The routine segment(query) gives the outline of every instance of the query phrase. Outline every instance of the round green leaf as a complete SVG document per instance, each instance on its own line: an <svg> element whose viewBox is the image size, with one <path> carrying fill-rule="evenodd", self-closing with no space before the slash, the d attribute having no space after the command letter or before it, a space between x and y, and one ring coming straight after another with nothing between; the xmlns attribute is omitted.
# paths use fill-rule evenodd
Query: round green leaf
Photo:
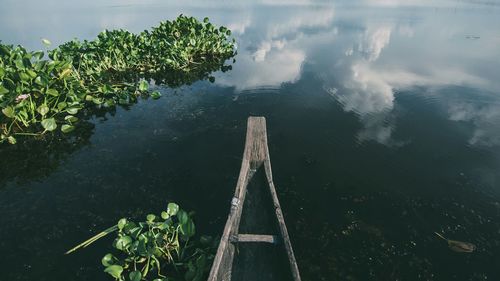
<svg viewBox="0 0 500 281"><path fill-rule="evenodd" d="M103 257L101 261L104 266L107 267L113 265L116 259L112 254L109 253L107 254Z"/></svg>
<svg viewBox="0 0 500 281"><path fill-rule="evenodd" d="M79 108L72 107L74 108L69 108L65 111L68 113L73 115L78 113L79 109Z"/></svg>
<svg viewBox="0 0 500 281"><path fill-rule="evenodd" d="M53 131L57 128L57 124L54 118L49 118L41 121L41 124L45 130L49 131Z"/></svg>
<svg viewBox="0 0 500 281"><path fill-rule="evenodd" d="M132 242L132 241L131 237L127 236L121 236L115 240L114 246L119 250L125 250Z"/></svg>
<svg viewBox="0 0 500 281"><path fill-rule="evenodd" d="M5 94L9 92L9 90L1 85L0 86L0 94Z"/></svg>
<svg viewBox="0 0 500 281"><path fill-rule="evenodd" d="M60 110L62 110L67 107L67 103L65 102L61 102L57 104L57 108Z"/></svg>
<svg viewBox="0 0 500 281"><path fill-rule="evenodd" d="M74 130L76 128L73 125L65 124L61 126L61 131L64 133L68 133Z"/></svg>
<svg viewBox="0 0 500 281"><path fill-rule="evenodd" d="M122 230L125 225L126 225L127 221L127 219L125 218L123 218L119 220L117 224L118 229L121 230Z"/></svg>
<svg viewBox="0 0 500 281"><path fill-rule="evenodd" d="M14 108L11 106L7 106L6 108L2 109L2 113L6 116L10 118L14 118L15 114L14 112Z"/></svg>
<svg viewBox="0 0 500 281"><path fill-rule="evenodd" d="M172 216L176 215L179 210L179 206L177 204L173 203L169 203L167 207L167 213L171 216Z"/></svg>
<svg viewBox="0 0 500 281"><path fill-rule="evenodd" d="M40 105L37 109L37 113L38 112L43 116L44 116L48 113L50 109L49 108L46 104L44 104Z"/></svg>
<svg viewBox="0 0 500 281"><path fill-rule="evenodd" d="M146 218L148 222L154 222L154 221L156 217L154 214L148 214Z"/></svg>
<svg viewBox="0 0 500 281"><path fill-rule="evenodd" d="M116 265L111 265L107 267L106 267L104 271L105 272L109 274L115 278L118 279L120 278L123 271L123 270L122 266Z"/></svg>
<svg viewBox="0 0 500 281"><path fill-rule="evenodd" d="M165 220L169 218L170 216L167 212L163 211L161 213L161 218Z"/></svg>
<svg viewBox="0 0 500 281"><path fill-rule="evenodd" d="M74 123L78 121L79 119L76 117L72 115L68 115L63 118L67 121L71 123Z"/></svg>
<svg viewBox="0 0 500 281"><path fill-rule="evenodd" d="M53 88L49 89L45 92L49 95L54 96L58 96L59 94L59 92L55 89L51 89Z"/></svg>
<svg viewBox="0 0 500 281"><path fill-rule="evenodd" d="M130 281L140 281L142 277L142 275L140 271L132 271L131 273L130 271L129 277Z"/></svg>

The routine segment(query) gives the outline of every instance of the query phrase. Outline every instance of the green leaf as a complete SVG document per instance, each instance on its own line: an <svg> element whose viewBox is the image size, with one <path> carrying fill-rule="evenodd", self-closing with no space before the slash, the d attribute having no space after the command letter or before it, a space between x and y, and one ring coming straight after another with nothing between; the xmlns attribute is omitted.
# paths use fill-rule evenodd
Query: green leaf
<svg viewBox="0 0 500 281"><path fill-rule="evenodd" d="M48 39L42 38L41 40L43 44L47 47L51 45L51 43Z"/></svg>
<svg viewBox="0 0 500 281"><path fill-rule="evenodd" d="M72 115L68 115L63 118L67 121L71 123L74 123L78 121L79 119L76 117Z"/></svg>
<svg viewBox="0 0 500 281"><path fill-rule="evenodd" d="M32 70L28 69L27 72L28 74L32 79L37 77L37 73Z"/></svg>
<svg viewBox="0 0 500 281"><path fill-rule="evenodd" d="M35 78L35 83L42 86L46 85L44 83L44 82L40 76L39 76Z"/></svg>
<svg viewBox="0 0 500 281"><path fill-rule="evenodd" d="M121 236L114 241L114 245L116 249L124 251L132 242L132 238L128 236Z"/></svg>
<svg viewBox="0 0 500 281"><path fill-rule="evenodd" d="M179 206L177 204L173 203L169 203L167 207L167 213L171 216L173 216L177 214L179 210Z"/></svg>
<svg viewBox="0 0 500 281"><path fill-rule="evenodd" d="M140 255L145 256L147 255L147 247L146 249L147 238L144 237L142 233L141 236L140 236L137 248L137 251Z"/></svg>
<svg viewBox="0 0 500 281"><path fill-rule="evenodd" d="M103 103L103 100L99 98L93 97L92 100L93 103L97 105L99 105Z"/></svg>
<svg viewBox="0 0 500 281"><path fill-rule="evenodd" d="M79 109L80 108L73 107L71 108L69 108L65 111L68 113L73 115L78 113Z"/></svg>
<svg viewBox="0 0 500 281"><path fill-rule="evenodd" d="M104 101L104 106L106 107L110 107L114 105L115 105L115 101L114 100L110 98L111 99L106 99L105 103Z"/></svg>
<svg viewBox="0 0 500 281"><path fill-rule="evenodd" d="M18 58L20 59L16 59L14 62L15 65L18 70L21 70L25 68L24 64L22 59Z"/></svg>
<svg viewBox="0 0 500 281"><path fill-rule="evenodd" d="M162 96L160 92L158 91L154 91L150 94L152 98L156 100L157 99L158 99Z"/></svg>
<svg viewBox="0 0 500 281"><path fill-rule="evenodd" d="M184 211L183 210L179 210L178 214L177 212L177 217L178 219L180 224L186 224L188 222L189 218L188 214Z"/></svg>
<svg viewBox="0 0 500 281"><path fill-rule="evenodd" d="M13 107L11 106L7 106L6 108L2 109L2 112L6 117L13 118L15 117L15 112Z"/></svg>
<svg viewBox="0 0 500 281"><path fill-rule="evenodd" d="M9 92L10 91L1 85L0 86L0 94L5 94Z"/></svg>
<svg viewBox="0 0 500 281"><path fill-rule="evenodd" d="M44 52L42 51L36 51L34 52L33 53L33 57L34 57L39 60L43 58L44 54Z"/></svg>
<svg viewBox="0 0 500 281"><path fill-rule="evenodd" d="M71 73L72 69L68 68L64 70L60 73L59 78L60 79L67 77L70 73Z"/></svg>
<svg viewBox="0 0 500 281"><path fill-rule="evenodd" d="M49 89L45 92L49 95L54 96L58 96L59 94L59 92L55 89L51 89L53 88Z"/></svg>
<svg viewBox="0 0 500 281"><path fill-rule="evenodd" d="M131 221L127 221L127 223L125 225L122 229L122 231L128 234L130 234L131 230L135 228L136 228L136 224L135 223Z"/></svg>
<svg viewBox="0 0 500 281"><path fill-rule="evenodd" d="M161 218L165 220L169 218L170 216L167 212L163 211L161 213Z"/></svg>
<svg viewBox="0 0 500 281"><path fill-rule="evenodd" d="M161 230L164 230L168 228L169 226L169 224L165 222L163 223L162 223L157 227Z"/></svg>
<svg viewBox="0 0 500 281"><path fill-rule="evenodd" d="M180 228L181 234L182 234L187 237L191 237L194 236L195 232L195 226L193 221L192 220L188 220L186 223L182 224L181 224Z"/></svg>
<svg viewBox="0 0 500 281"><path fill-rule="evenodd" d="M154 222L154 221L156 217L154 214L148 214L146 219L147 219L148 222Z"/></svg>
<svg viewBox="0 0 500 281"><path fill-rule="evenodd" d="M144 92L148 90L149 86L148 82L144 80L142 80L139 84L139 90L142 92Z"/></svg>
<svg viewBox="0 0 500 281"><path fill-rule="evenodd" d="M37 109L37 112L41 114L43 116L44 116L48 113L50 109L49 108L46 104L44 104L40 105Z"/></svg>
<svg viewBox="0 0 500 281"><path fill-rule="evenodd" d="M140 271L132 271L131 273L130 271L129 277L130 281L140 281L142 279L142 275Z"/></svg>
<svg viewBox="0 0 500 281"><path fill-rule="evenodd" d="M57 108L60 110L62 110L67 107L67 103L65 102L61 102L57 104Z"/></svg>
<svg viewBox="0 0 500 281"><path fill-rule="evenodd" d="M61 131L64 133L68 133L74 130L76 128L72 125L66 124L63 124L61 127Z"/></svg>
<svg viewBox="0 0 500 281"><path fill-rule="evenodd" d="M11 144L16 144L17 142L16 138L12 136L8 136L10 137L7 137L8 142Z"/></svg>
<svg viewBox="0 0 500 281"><path fill-rule="evenodd" d="M104 271L112 276L116 279L122 278L121 277L121 275L123 271L123 267L118 265L111 265L107 267L106 267Z"/></svg>
<svg viewBox="0 0 500 281"><path fill-rule="evenodd" d="M116 259L112 254L108 253L102 258L101 263L106 267L113 265L115 263Z"/></svg>
<svg viewBox="0 0 500 281"><path fill-rule="evenodd" d="M207 17L206 16L203 20L204 23L208 23L209 22L209 18Z"/></svg>
<svg viewBox="0 0 500 281"><path fill-rule="evenodd" d="M122 230L123 228L127 223L127 219L126 218L122 218L118 221L117 226L119 230Z"/></svg>
<svg viewBox="0 0 500 281"><path fill-rule="evenodd" d="M45 130L49 131L53 131L57 128L57 124L54 118L49 118L41 121L41 124Z"/></svg>
<svg viewBox="0 0 500 281"><path fill-rule="evenodd" d="M21 79L21 80L26 82L30 80L31 79L29 75L24 72L18 72L19 76Z"/></svg>

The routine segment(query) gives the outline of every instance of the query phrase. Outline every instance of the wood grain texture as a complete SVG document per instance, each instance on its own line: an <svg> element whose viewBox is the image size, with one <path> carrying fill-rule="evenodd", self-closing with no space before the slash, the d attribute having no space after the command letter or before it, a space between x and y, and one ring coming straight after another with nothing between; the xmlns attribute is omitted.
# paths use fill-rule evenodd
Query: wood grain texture
<svg viewBox="0 0 500 281"><path fill-rule="evenodd" d="M230 241L233 243L268 243L275 244L279 243L279 237L275 235L254 234L239 234L231 237Z"/></svg>

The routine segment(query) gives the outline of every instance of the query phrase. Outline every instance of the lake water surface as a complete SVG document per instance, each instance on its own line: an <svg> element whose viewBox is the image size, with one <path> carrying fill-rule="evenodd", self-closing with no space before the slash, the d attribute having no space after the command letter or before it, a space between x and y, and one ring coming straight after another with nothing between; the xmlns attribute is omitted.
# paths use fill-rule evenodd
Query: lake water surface
<svg viewBox="0 0 500 281"><path fill-rule="evenodd" d="M144 100L128 109L120 108L94 118L73 139L0 148L0 280L110 280L102 270L100 258L109 251L110 239L105 239L84 250L69 256L62 255L68 248L115 223L121 217L141 218L165 208L167 201L176 201L186 209L196 211L197 232L215 235L222 233L239 170L248 115L266 116L270 151L276 184L303 280L500 280L500 5L494 1L380 1L370 0L329 2L269 0L254 4L230 1L184 1L180 4L165 0L128 1L32 1L4 0L0 12L0 39L7 44L21 44L31 49L43 49L40 38L48 38L56 45L74 38L92 39L103 29L123 28L137 32L183 13L201 18L208 16L214 24L230 27L239 46L232 72L216 73L216 83L202 81L175 89L161 88L163 96L159 101ZM472 254L453 252L433 232L439 232L450 239L472 242L478 247Z"/></svg>

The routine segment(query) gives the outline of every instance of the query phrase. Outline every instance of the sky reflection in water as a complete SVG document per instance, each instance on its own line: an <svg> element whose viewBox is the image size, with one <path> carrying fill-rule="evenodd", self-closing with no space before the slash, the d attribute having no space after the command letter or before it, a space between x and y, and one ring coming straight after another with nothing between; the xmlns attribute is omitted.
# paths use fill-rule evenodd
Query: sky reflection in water
<svg viewBox="0 0 500 281"><path fill-rule="evenodd" d="M238 63L229 75L220 75L217 85L234 87L237 93L263 87L278 88L282 83L297 81L304 70L311 71L321 77L324 89L347 110L358 114L364 127L358 134L359 141L372 140L389 145L398 145L404 143L392 138L393 124L391 114L395 94L399 91L419 86L428 88L424 94L446 105L450 120L472 122L476 128L469 141L473 145L496 145L500 143L500 130L491 124L500 122L499 100L496 94L500 89L500 81L496 78L500 63L500 36L495 26L500 26L500 19L493 15L500 10L494 5L477 5L453 1L359 1L354 5L345 0L334 4L310 1L295 1L290 5L283 1L263 1L259 4L219 2L214 5L196 1L189 1L180 5L167 1L91 1L87 2L49 1L31 3L27 7L20 1L6 1L2 10L0 31L5 42L20 43L35 48L41 48L38 38L51 38L56 44L75 37L91 38L103 28L126 28L137 31L156 24L160 20L172 18L181 13L202 17L209 14L214 22L225 25L232 29L240 45ZM476 89L486 96L481 98L481 104L469 99L450 99L439 94L440 87L459 86ZM14 13L21 5L26 17Z"/></svg>

